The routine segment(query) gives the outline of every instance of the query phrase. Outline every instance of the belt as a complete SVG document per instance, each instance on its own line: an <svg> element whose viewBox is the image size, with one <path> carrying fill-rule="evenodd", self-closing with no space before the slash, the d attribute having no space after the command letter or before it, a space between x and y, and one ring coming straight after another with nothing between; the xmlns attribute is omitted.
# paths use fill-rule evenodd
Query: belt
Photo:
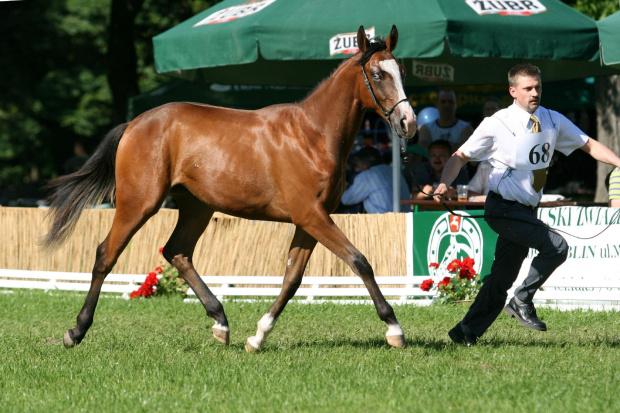
<svg viewBox="0 0 620 413"><path fill-rule="evenodd" d="M505 203L517 205L525 208L531 210L538 208L538 204L537 206L530 206L514 200L507 200L497 193L493 191L489 191L487 197L493 199L501 200Z"/></svg>

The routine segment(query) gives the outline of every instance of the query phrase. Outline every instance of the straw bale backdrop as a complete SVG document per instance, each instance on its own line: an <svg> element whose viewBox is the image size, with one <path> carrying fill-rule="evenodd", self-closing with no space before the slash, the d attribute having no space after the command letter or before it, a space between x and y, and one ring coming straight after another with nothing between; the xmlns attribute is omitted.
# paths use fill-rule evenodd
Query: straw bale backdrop
<svg viewBox="0 0 620 413"><path fill-rule="evenodd" d="M53 253L47 255L38 248L38 240L48 231L49 223L45 218L48 211L42 209L26 208L0 208L0 227L4 229L4 240L0 245L0 268L11 269L49 271L92 272L96 249L110 229L115 210L93 209L84 211L73 234L66 243ZM200 275L283 275L294 228L293 224L245 220L216 213L199 241L194 254L194 263ZM334 215L333 219L352 242L367 258L378 276L393 276L406 275L406 214L382 214ZM165 244L177 221L177 210L162 209L137 233L121 256L112 273L139 274L147 273L165 262L157 250ZM338 258L319 244L312 255L305 274L315 276L339 276L354 275L350 269Z"/></svg>

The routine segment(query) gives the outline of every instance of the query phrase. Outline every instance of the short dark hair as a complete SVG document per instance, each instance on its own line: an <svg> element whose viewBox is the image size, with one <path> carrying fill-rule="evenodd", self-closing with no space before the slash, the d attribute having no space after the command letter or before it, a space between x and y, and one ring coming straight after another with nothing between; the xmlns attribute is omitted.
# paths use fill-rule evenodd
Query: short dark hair
<svg viewBox="0 0 620 413"><path fill-rule="evenodd" d="M508 82L510 87L516 87L517 78L520 76L535 77L541 78L541 74L540 69L536 66L532 64L528 63L524 63L514 66L508 73Z"/></svg>
<svg viewBox="0 0 620 413"><path fill-rule="evenodd" d="M365 146L353 155L351 159L354 165L359 166L367 165L370 167L382 164L384 163L383 158L379 150L374 147L370 146Z"/></svg>
<svg viewBox="0 0 620 413"><path fill-rule="evenodd" d="M428 147L428 151L430 152L431 148L436 147L434 146L442 147L446 148L449 154L452 154L452 148L450 142L446 140L440 139L438 140L432 141Z"/></svg>
<svg viewBox="0 0 620 413"><path fill-rule="evenodd" d="M502 107L502 103L500 99L498 97L494 96L488 96L483 103L483 105L489 102L493 102L497 103L500 108Z"/></svg>

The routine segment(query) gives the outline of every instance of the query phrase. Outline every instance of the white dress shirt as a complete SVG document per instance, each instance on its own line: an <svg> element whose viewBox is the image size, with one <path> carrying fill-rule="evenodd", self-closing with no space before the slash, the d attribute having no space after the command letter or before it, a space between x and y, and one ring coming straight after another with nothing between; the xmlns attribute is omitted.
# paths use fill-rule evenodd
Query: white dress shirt
<svg viewBox="0 0 620 413"><path fill-rule="evenodd" d="M504 199L517 201L525 205L534 206L538 205L542 196L542 189L537 193L533 187L533 172L529 170L518 170L511 166L511 160L505 158L505 154L510 152L510 148L506 150L507 145L517 146L519 138L531 133L533 123L530 119L529 113L514 103L512 105L495 113L493 116L485 118L472 135L459 149L463 154L476 161L483 161L488 160L492 167L489 179L489 189L501 195ZM555 149L567 155L586 144L589 137L563 115L557 112L540 107L532 114L540 120L541 132L550 131L555 135ZM548 155L553 156L553 147ZM500 145L504 146L503 150L499 150Z"/></svg>

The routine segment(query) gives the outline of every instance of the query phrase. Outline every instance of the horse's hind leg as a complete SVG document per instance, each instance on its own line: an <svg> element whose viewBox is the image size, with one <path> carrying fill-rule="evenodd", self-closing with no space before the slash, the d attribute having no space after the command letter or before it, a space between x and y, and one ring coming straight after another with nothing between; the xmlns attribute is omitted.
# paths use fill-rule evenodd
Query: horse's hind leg
<svg viewBox="0 0 620 413"><path fill-rule="evenodd" d="M388 327L386 338L388 344L394 347L403 348L407 345L404 338L404 332L399 324L392 308L384 297L375 280L374 273L372 268L363 254L358 250L352 244L332 220L327 213L318 212L318 214L306 215L306 222L303 227L308 233L345 262L363 281L373 301L380 319L386 323Z"/></svg>
<svg viewBox="0 0 620 413"><path fill-rule="evenodd" d="M260 350L265 339L275 325L277 319L284 309L289 300L294 296L301 283L303 273L317 241L300 228L297 227L292 241L290 247L285 275L284 277L282 289L277 299L266 314L260 320L257 325L258 327L256 335L247 339L245 346L246 352L254 352Z"/></svg>
<svg viewBox="0 0 620 413"><path fill-rule="evenodd" d="M71 348L82 341L93 322L95 312L102 285L106 277L115 265L118 258L132 237L138 230L158 209L155 205L141 214L135 212L140 209L119 202L110 232L106 238L99 246L96 253L96 260L93 268L91 284L83 306L77 318L77 324L75 328L67 330L63 338L64 347Z"/></svg>
<svg viewBox="0 0 620 413"><path fill-rule="evenodd" d="M229 344L229 328L227 319L222 305L205 284L196 271L193 265L193 253L197 242L207 226L214 211L202 203L190 193L188 192L175 197L179 206L179 215L177 224L170 238L163 249L163 254L166 260L172 264L178 271L180 276L187 282L205 308L207 315L215 320L215 324L212 328L213 336L224 344Z"/></svg>

